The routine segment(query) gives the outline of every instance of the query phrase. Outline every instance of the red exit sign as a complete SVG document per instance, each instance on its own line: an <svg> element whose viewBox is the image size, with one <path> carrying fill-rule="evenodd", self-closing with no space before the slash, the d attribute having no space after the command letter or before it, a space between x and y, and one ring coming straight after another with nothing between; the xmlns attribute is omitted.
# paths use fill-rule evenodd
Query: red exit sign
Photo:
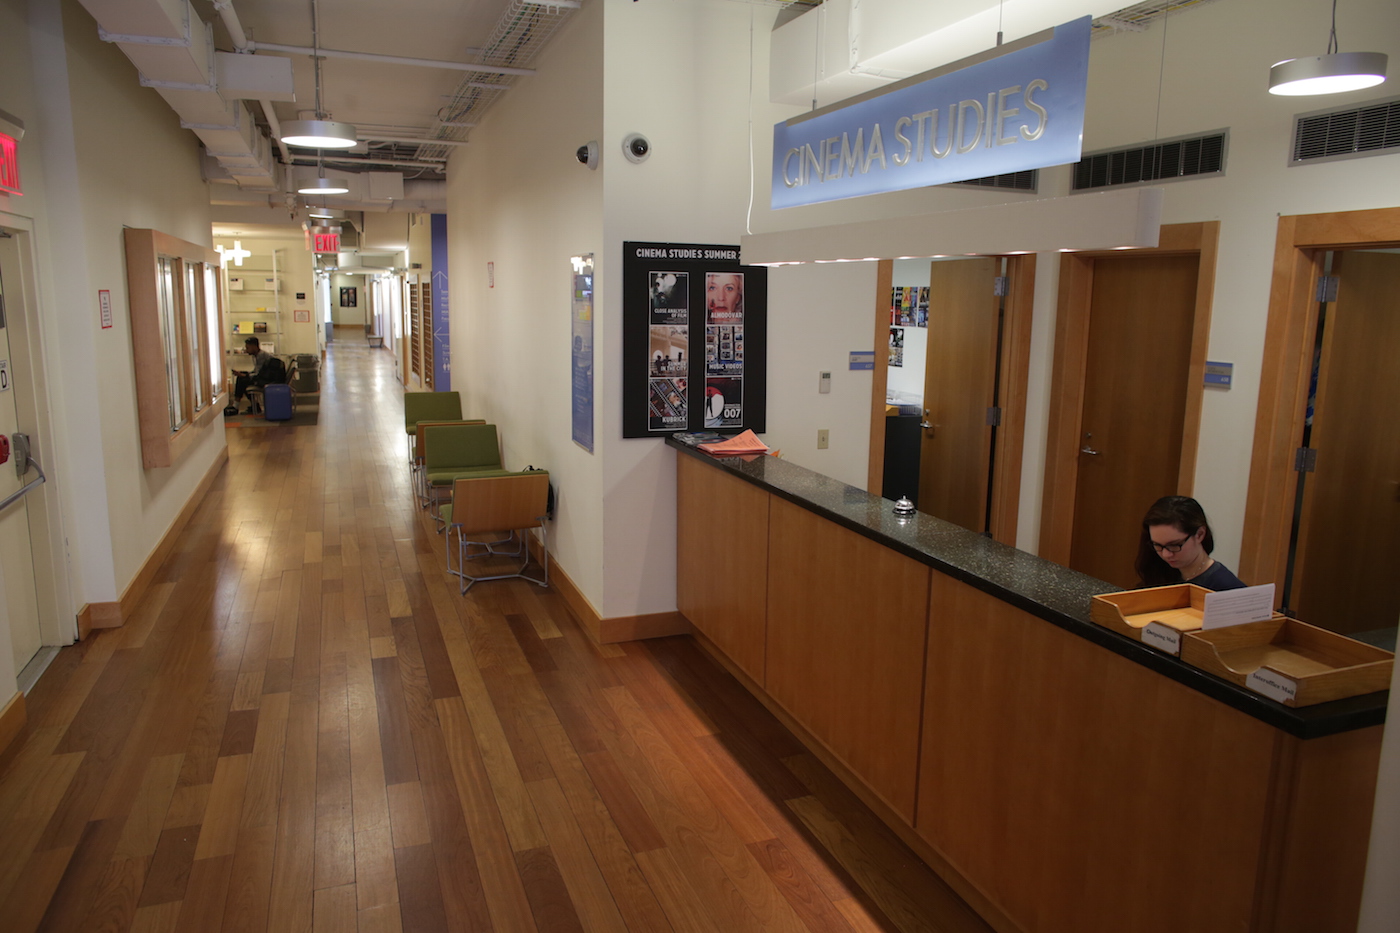
<svg viewBox="0 0 1400 933"><path fill-rule="evenodd" d="M6 134L0 132L0 191L22 195L20 184L16 139Z"/></svg>
<svg viewBox="0 0 1400 933"><path fill-rule="evenodd" d="M314 237L314 251L318 253L338 253L340 250L340 235L337 233L317 233Z"/></svg>

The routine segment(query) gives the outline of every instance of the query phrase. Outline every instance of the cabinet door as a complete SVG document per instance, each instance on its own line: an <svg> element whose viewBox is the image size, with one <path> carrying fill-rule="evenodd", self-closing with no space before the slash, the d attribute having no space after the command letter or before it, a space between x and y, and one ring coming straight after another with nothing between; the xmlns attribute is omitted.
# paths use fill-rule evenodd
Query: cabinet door
<svg viewBox="0 0 1400 933"><path fill-rule="evenodd" d="M770 505L767 671L767 692L891 807L912 824L916 785L930 568L775 496Z"/></svg>
<svg viewBox="0 0 1400 933"><path fill-rule="evenodd" d="M761 687L764 681L769 493L683 454L678 457L678 492L677 604L680 612Z"/></svg>

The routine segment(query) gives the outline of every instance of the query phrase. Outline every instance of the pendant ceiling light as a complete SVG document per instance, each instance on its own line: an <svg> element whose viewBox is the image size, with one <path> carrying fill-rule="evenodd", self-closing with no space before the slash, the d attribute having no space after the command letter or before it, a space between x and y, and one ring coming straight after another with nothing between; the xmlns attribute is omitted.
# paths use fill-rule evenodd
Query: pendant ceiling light
<svg viewBox="0 0 1400 933"><path fill-rule="evenodd" d="M354 147L358 142L356 128L351 124L333 121L321 107L321 58L319 54L319 38L316 0L312 0L313 56L315 83L315 119L288 121L282 124L281 141L287 145L308 148L331 149L346 149Z"/></svg>
<svg viewBox="0 0 1400 933"><path fill-rule="evenodd" d="M1273 65L1270 72L1269 93L1282 96L1302 96L1338 93L1368 88L1384 82L1386 78L1387 55L1376 52L1360 52L1340 53L1336 36L1336 0L1333 0L1332 22L1327 51L1324 55L1286 60Z"/></svg>
<svg viewBox="0 0 1400 933"><path fill-rule="evenodd" d="M335 177L326 177L323 172L316 178L302 184L298 189L298 193L306 195L331 195L346 194L350 190L346 179Z"/></svg>

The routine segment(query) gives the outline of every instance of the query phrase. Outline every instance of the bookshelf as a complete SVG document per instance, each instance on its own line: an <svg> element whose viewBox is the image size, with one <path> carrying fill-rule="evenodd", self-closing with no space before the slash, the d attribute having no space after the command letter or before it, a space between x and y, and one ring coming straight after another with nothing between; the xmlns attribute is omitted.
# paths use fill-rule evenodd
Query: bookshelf
<svg viewBox="0 0 1400 933"><path fill-rule="evenodd" d="M229 266L226 271L225 331L230 365L236 365L237 359L244 356L244 342L248 336L257 337L263 348L277 355L285 355L282 297L286 285L284 275L286 266L285 249L273 249L270 254L254 254L248 258L243 266Z"/></svg>

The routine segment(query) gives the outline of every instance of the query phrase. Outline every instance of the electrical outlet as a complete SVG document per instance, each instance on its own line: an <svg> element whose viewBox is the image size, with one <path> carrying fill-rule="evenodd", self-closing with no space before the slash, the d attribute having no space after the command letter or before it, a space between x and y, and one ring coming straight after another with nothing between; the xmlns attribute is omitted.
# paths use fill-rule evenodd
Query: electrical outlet
<svg viewBox="0 0 1400 933"><path fill-rule="evenodd" d="M819 429L817 433L817 449L828 449L829 445L829 429Z"/></svg>

